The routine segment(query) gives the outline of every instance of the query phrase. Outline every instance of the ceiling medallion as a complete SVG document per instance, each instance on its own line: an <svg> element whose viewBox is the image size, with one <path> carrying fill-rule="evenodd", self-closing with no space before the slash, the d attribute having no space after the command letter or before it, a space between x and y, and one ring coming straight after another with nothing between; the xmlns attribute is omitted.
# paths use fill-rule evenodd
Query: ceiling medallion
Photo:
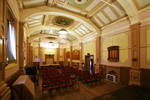
<svg viewBox="0 0 150 100"><path fill-rule="evenodd" d="M56 16L58 17L54 17L52 21L53 24L58 26L65 27L71 26L74 22L74 20L66 17L60 16Z"/></svg>
<svg viewBox="0 0 150 100"><path fill-rule="evenodd" d="M88 1L86 0L74 0L75 4L81 5L82 4L86 3Z"/></svg>

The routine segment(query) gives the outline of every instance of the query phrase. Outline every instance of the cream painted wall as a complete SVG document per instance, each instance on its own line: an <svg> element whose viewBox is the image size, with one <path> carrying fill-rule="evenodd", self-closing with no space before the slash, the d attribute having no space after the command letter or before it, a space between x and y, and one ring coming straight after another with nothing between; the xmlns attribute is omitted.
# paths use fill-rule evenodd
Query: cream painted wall
<svg viewBox="0 0 150 100"><path fill-rule="evenodd" d="M102 61L104 62L108 62L107 57L108 59L108 52L107 48L111 46L119 46L119 62L128 63L128 32L124 32L124 33L119 34L103 38L102 41Z"/></svg>
<svg viewBox="0 0 150 100"><path fill-rule="evenodd" d="M63 49L60 49L60 61L63 61L63 54L64 56L63 52L64 53Z"/></svg>
<svg viewBox="0 0 150 100"><path fill-rule="evenodd" d="M39 57L38 52L39 52L38 47L35 47L33 51L34 55L34 61L38 61Z"/></svg>
<svg viewBox="0 0 150 100"><path fill-rule="evenodd" d="M73 50L76 50L74 49L79 50L80 50L80 46L79 45L77 46L73 46Z"/></svg>
<svg viewBox="0 0 150 100"><path fill-rule="evenodd" d="M147 26L146 29L146 64L150 64L150 26Z"/></svg>
<svg viewBox="0 0 150 100"><path fill-rule="evenodd" d="M87 55L87 53L90 53L90 55L94 55L94 62L96 62L96 41L92 41L94 42L91 42L83 44L83 58L85 61L85 55Z"/></svg>

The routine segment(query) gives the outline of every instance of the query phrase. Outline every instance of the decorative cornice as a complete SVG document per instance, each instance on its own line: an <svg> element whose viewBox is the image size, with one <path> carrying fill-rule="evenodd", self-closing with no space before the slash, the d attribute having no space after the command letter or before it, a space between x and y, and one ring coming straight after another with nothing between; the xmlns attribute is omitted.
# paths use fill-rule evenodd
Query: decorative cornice
<svg viewBox="0 0 150 100"><path fill-rule="evenodd" d="M13 13L13 14L18 21L19 19L19 12L18 5L16 1L17 0L7 0L9 6Z"/></svg>

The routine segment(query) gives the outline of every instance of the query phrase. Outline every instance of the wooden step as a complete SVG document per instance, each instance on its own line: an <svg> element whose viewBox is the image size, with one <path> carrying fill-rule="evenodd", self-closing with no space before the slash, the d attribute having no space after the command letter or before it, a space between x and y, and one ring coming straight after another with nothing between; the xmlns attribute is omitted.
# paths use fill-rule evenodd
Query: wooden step
<svg viewBox="0 0 150 100"><path fill-rule="evenodd" d="M11 91L9 87L7 87L7 85L4 81L0 83L0 100L11 100Z"/></svg>

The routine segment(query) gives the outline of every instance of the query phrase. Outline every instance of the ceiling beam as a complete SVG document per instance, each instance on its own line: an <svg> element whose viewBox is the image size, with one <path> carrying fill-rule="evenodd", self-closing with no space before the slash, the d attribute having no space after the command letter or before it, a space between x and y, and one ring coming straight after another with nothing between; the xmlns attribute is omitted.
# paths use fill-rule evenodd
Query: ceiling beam
<svg viewBox="0 0 150 100"><path fill-rule="evenodd" d="M48 16L48 19L46 25L49 25L51 20L51 17L53 16Z"/></svg>
<svg viewBox="0 0 150 100"><path fill-rule="evenodd" d="M29 42L31 42L37 39L37 38L48 37L52 37L59 38L59 36L48 34L43 34L45 33L41 34L38 34L34 36L30 37L29 38Z"/></svg>
<svg viewBox="0 0 150 100"><path fill-rule="evenodd" d="M115 9L116 8L114 8L111 6L109 6L110 8L116 16L118 18L120 18L121 17Z"/></svg>
<svg viewBox="0 0 150 100"><path fill-rule="evenodd" d="M95 0L91 0L81 11L80 13L87 11L85 9Z"/></svg>
<svg viewBox="0 0 150 100"><path fill-rule="evenodd" d="M104 4L104 2L101 2L95 6L87 15L87 16L91 16L94 11L98 9L98 8Z"/></svg>
<svg viewBox="0 0 150 100"><path fill-rule="evenodd" d="M105 24L96 14L95 16L104 26Z"/></svg>
<svg viewBox="0 0 150 100"><path fill-rule="evenodd" d="M112 21L108 15L102 10L101 13L110 21L108 22L112 22Z"/></svg>

